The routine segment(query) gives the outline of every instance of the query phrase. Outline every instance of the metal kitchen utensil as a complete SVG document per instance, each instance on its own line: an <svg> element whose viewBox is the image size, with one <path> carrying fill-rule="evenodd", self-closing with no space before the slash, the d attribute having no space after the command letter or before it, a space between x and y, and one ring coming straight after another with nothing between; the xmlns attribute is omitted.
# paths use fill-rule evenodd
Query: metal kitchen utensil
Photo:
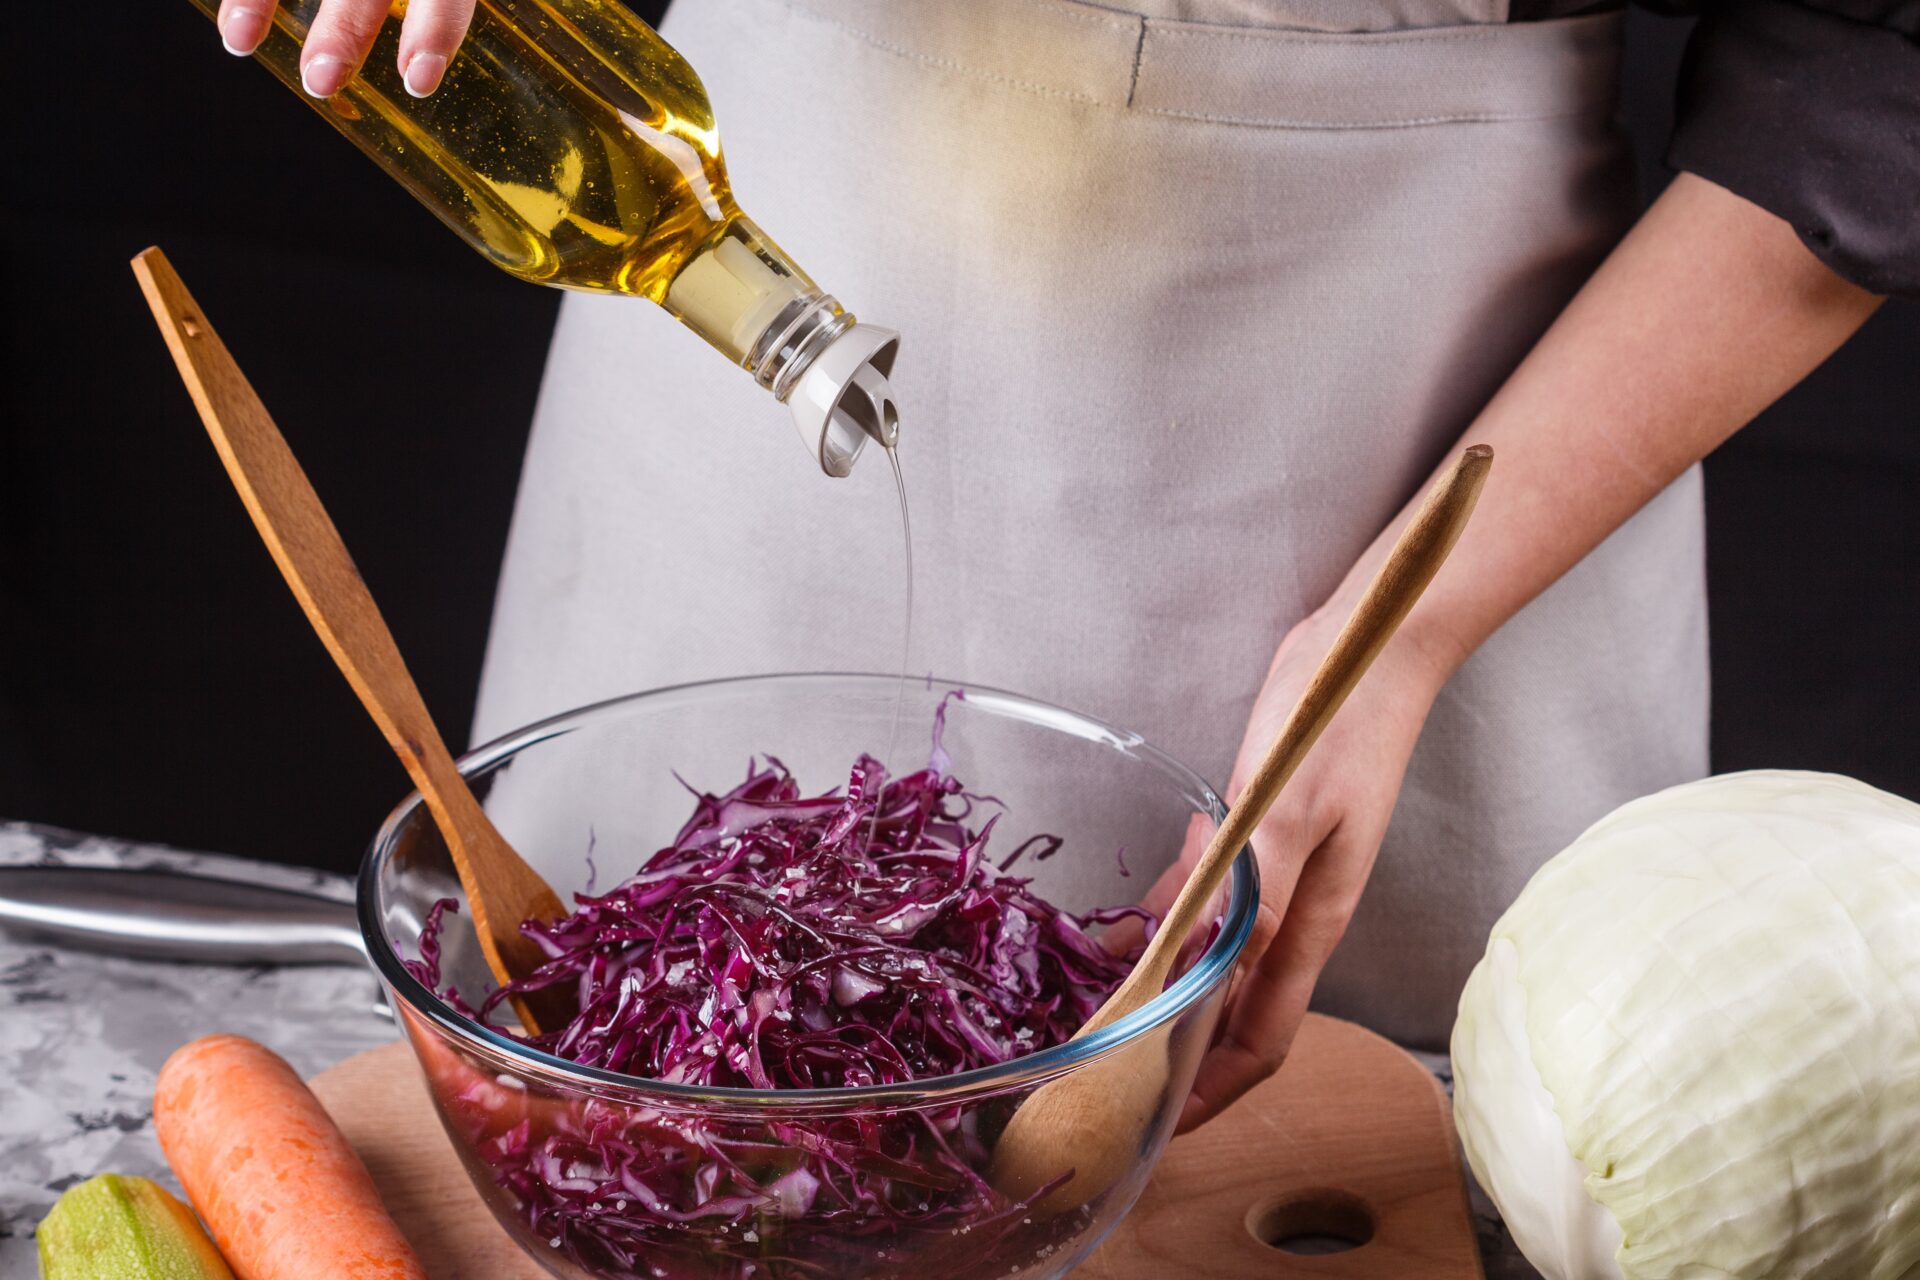
<svg viewBox="0 0 1920 1280"><path fill-rule="evenodd" d="M139 958L238 965L363 964L366 959L353 904L311 894L174 871L73 867L16 866L0 868L0 930L42 941Z"/></svg>

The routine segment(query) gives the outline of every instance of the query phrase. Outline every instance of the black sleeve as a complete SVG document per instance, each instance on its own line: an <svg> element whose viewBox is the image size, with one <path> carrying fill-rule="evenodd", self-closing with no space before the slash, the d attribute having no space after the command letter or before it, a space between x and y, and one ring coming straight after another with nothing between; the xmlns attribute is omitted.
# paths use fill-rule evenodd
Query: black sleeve
<svg viewBox="0 0 1920 1280"><path fill-rule="evenodd" d="M1707 5L1688 47L1680 79L1677 122L1666 162L1724 187L1787 220L1816 254L1842 276L1876 293L1920 296L1920 0L1726 0Z"/></svg>

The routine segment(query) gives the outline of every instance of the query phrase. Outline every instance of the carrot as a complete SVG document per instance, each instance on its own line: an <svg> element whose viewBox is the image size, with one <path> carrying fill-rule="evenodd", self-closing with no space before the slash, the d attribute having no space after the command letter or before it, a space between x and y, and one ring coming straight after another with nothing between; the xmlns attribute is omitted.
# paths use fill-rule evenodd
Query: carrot
<svg viewBox="0 0 1920 1280"><path fill-rule="evenodd" d="M312 1092L285 1061L261 1045L237 1036L219 1035L198 1039L175 1052L163 1068L156 1083L154 1121L161 1147L189 1197L240 1280L427 1280L424 1269L381 1203L371 1176Z"/></svg>

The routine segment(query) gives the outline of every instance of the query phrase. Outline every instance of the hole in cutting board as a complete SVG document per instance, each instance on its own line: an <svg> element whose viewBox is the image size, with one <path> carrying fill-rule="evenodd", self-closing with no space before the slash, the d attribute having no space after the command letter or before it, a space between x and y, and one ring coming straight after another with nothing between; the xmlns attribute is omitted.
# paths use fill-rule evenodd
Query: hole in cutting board
<svg viewBox="0 0 1920 1280"><path fill-rule="evenodd" d="M1276 1250L1295 1255L1324 1255L1345 1252L1360 1248L1370 1241L1375 1231L1373 1216L1362 1200L1346 1192L1326 1189L1294 1194L1254 1206L1245 1218L1248 1231L1258 1242Z"/></svg>

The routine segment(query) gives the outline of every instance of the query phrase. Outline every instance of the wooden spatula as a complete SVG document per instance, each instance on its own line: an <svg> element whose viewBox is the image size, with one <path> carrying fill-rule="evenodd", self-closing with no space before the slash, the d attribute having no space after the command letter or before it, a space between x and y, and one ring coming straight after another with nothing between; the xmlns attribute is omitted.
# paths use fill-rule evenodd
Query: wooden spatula
<svg viewBox="0 0 1920 1280"><path fill-rule="evenodd" d="M517 928L524 918L552 919L566 913L559 897L500 835L461 776L428 712L383 619L327 513L264 406L159 248L148 248L131 264L200 415L257 528L316 631L411 776L445 838L469 904L484 956L496 979L504 984L530 972L546 957ZM572 1017L571 994L564 986L512 1001L528 1031L552 1030Z"/></svg>
<svg viewBox="0 0 1920 1280"><path fill-rule="evenodd" d="M1230 872L1230 867L1289 779L1440 568L1467 523L1493 460L1490 447L1473 446L1442 476L1397 541L1308 684L1289 717L1196 864L1135 968L1076 1035L1089 1035L1139 1008L1162 991L1183 943ZM1123 1050L1042 1085L1016 1110L994 1151L989 1176L995 1186L1015 1197L1031 1195L1069 1169L1074 1176L1039 1199L1035 1211L1053 1215L1084 1205L1119 1181L1139 1160L1138 1143L1160 1109L1168 1080L1164 1035L1147 1037Z"/></svg>

